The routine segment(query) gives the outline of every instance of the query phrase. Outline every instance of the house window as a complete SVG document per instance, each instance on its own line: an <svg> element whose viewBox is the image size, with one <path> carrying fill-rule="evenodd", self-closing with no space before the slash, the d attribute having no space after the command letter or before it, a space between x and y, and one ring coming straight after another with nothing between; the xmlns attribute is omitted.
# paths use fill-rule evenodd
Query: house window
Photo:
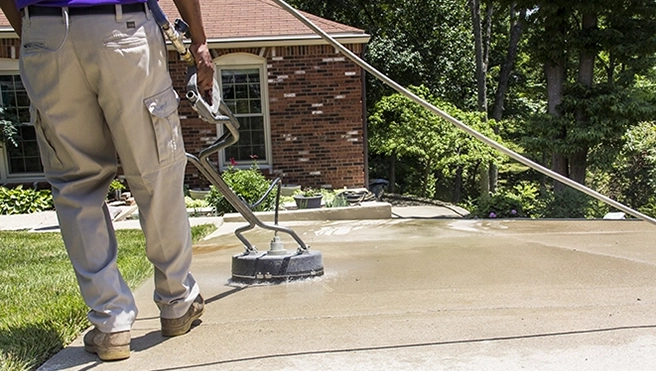
<svg viewBox="0 0 656 371"><path fill-rule="evenodd" d="M223 99L240 123L240 137L238 142L225 150L225 155L228 159L232 158L238 162L249 161L253 155L258 159L266 160L266 145L264 137L264 116L262 112L262 101L260 77L258 69L226 69L221 71L221 79Z"/></svg>
<svg viewBox="0 0 656 371"><path fill-rule="evenodd" d="M18 131L17 147L10 143L5 143L3 146L4 153L0 154L5 158L3 174L5 172L7 178L32 178L35 176L42 176L43 172L42 164L40 158L35 129L30 123L29 110L30 102L26 91L18 74L14 73L0 74L0 105L2 108L3 119L13 121Z"/></svg>
<svg viewBox="0 0 656 371"><path fill-rule="evenodd" d="M266 96L265 60L256 56L243 54L233 54L220 58L217 62L223 99L240 123L239 134L239 141L224 150L221 159L223 167L234 163L238 166L250 166L255 159L260 167L267 167L270 163L271 156L270 151L270 136L267 101Z"/></svg>

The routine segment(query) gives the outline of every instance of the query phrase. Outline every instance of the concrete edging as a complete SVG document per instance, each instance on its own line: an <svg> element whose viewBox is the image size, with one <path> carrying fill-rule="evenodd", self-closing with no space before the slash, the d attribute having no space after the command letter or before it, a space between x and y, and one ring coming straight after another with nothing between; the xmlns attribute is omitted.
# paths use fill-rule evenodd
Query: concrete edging
<svg viewBox="0 0 656 371"><path fill-rule="evenodd" d="M278 221L298 221L321 220L344 220L367 219L391 219L392 215L392 208L391 204L383 202L365 202L358 205L345 207L292 210L279 211ZM237 213L224 214L223 219L225 223L240 222L246 222L241 214ZM254 213L262 222L274 222L275 212L256 212Z"/></svg>

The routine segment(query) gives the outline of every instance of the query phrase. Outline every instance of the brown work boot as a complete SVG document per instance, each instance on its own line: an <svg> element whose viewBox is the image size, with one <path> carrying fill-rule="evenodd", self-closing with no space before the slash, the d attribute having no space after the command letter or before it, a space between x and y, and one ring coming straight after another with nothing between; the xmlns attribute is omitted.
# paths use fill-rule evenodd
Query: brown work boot
<svg viewBox="0 0 656 371"><path fill-rule="evenodd" d="M104 361L112 361L126 359L130 357L130 342L131 338L130 331L126 331L110 333L103 333L95 327L84 336L84 349L88 352L97 354L100 359Z"/></svg>
<svg viewBox="0 0 656 371"><path fill-rule="evenodd" d="M174 319L170 319L160 318L162 331L162 335L166 337L171 337L185 334L189 331L194 321L200 318L204 311L204 301L200 294L199 294L194 301L186 313L181 317Z"/></svg>

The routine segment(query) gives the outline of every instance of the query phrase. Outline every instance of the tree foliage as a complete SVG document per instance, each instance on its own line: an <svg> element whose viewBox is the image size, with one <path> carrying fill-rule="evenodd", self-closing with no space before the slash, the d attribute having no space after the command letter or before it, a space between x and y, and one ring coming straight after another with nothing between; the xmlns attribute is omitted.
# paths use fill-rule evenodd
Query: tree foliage
<svg viewBox="0 0 656 371"><path fill-rule="evenodd" d="M428 182L434 171L439 177L452 178L459 171L474 173L481 163L499 162L500 158L493 149L455 127L450 122L418 105L402 94L397 93L382 98L375 106L369 118L370 140L370 150L375 153L393 156L402 161L410 159L418 160L426 179L422 185L422 196L426 195L426 190L431 186ZM462 111L455 106L433 96L426 87L409 87L414 93L448 113L453 117L489 137L496 137L483 113Z"/></svg>
<svg viewBox="0 0 656 371"><path fill-rule="evenodd" d="M300 9L322 17L363 29L372 36L367 48L365 57L370 64L403 86L424 85L434 94L441 97L462 109L475 107L475 77L471 72L475 67L473 50L470 46L473 39L470 31L468 6L461 0L430 1L420 0L382 0L378 1L348 0L329 1L317 0L290 0L289 3ZM371 107L383 96L391 94L392 90L371 77L368 81L368 94L367 99Z"/></svg>
<svg viewBox="0 0 656 371"><path fill-rule="evenodd" d="M18 132L15 126L16 118L9 114L4 107L0 107L0 149L3 145L10 144L17 147L17 138Z"/></svg>
<svg viewBox="0 0 656 371"><path fill-rule="evenodd" d="M625 130L654 114L654 102L636 82L638 77L647 73L656 64L656 5L653 1L635 0L618 2L606 0L586 1L517 1L532 10L528 19L530 34L530 48L527 52L532 61L545 71L546 92L548 117L538 113L528 124L532 140L527 142L532 149L547 150L552 156L552 169L579 182L584 183L590 153L595 147L613 145L618 148Z"/></svg>
<svg viewBox="0 0 656 371"><path fill-rule="evenodd" d="M605 187L612 196L632 207L638 208L651 202L656 194L656 127L653 122L642 122L627 132L624 145L613 163L609 172L608 183Z"/></svg>
<svg viewBox="0 0 656 371"><path fill-rule="evenodd" d="M640 182L640 189L610 188L611 179L624 179L632 174L646 178L655 174L641 173L631 162L644 157L628 150L625 144L643 141L642 146L650 146L649 136L630 134L640 122L652 122L656 112L656 3L652 0L480 0L480 9L489 9L490 34L488 50L486 89L495 93L495 104L488 107L488 116L498 119L503 117L504 127L494 123L505 143L555 171L582 183L591 182L636 207L656 204L647 183ZM471 0L418 1L382 0L374 2L359 0L289 0L293 5L317 15L363 29L372 36L364 56L370 64L404 86L424 86L419 91L436 104L457 116L476 109L477 93L473 13ZM419 181L421 192L432 192L427 183L460 177L467 192L462 199L477 197L475 189L465 185L473 182L480 162L486 157L475 147L459 146L457 130L370 78L367 82L371 160L374 176L385 177L386 162L380 161L385 155L398 160L399 183ZM512 173L512 179L500 179L510 174L499 168L501 192L516 192L510 181L537 181L534 172ZM571 202L569 208L548 211L548 204L544 215L584 215L588 202ZM569 193L558 195L547 195L554 207L578 198ZM542 193L551 191L544 178L539 187ZM479 129L491 137L490 127L482 124Z"/></svg>

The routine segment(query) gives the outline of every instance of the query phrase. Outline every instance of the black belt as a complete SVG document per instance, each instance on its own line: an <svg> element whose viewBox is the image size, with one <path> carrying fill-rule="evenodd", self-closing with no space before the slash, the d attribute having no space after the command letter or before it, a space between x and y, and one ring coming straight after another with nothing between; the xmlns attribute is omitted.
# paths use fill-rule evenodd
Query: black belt
<svg viewBox="0 0 656 371"><path fill-rule="evenodd" d="M83 15L87 15L116 14L116 6L112 4L107 4L105 5L101 5L82 7L68 7L68 13L70 16ZM35 16L62 16L62 7L50 7L30 5L27 8L30 17ZM134 3L130 4L121 5L122 9L122 13L132 13L145 12L145 3Z"/></svg>

